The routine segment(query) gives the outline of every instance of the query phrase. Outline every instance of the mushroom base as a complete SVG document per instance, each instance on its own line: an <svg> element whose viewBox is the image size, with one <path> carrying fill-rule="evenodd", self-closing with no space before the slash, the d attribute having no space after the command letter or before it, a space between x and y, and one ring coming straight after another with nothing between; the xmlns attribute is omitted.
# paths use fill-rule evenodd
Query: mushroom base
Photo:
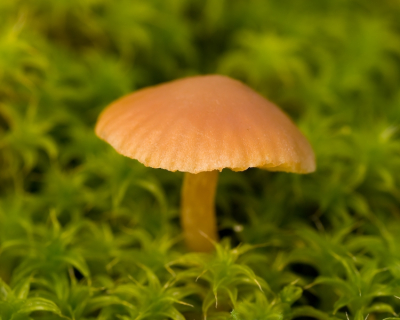
<svg viewBox="0 0 400 320"><path fill-rule="evenodd" d="M207 172L202 172L197 174L185 173L182 189L181 202L181 222L184 234L185 241L188 248L193 251L202 252L207 252L212 251L214 247L211 241L218 241L217 226L215 212L215 195L219 172L217 171L211 171Z"/></svg>

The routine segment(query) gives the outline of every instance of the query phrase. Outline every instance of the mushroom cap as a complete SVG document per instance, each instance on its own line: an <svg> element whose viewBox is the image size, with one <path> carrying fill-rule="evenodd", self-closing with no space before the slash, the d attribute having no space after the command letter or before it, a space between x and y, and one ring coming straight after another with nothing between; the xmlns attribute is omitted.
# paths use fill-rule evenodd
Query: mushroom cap
<svg viewBox="0 0 400 320"><path fill-rule="evenodd" d="M119 153L139 161L149 167L194 173L230 168L235 171L241 171L253 166L273 171L282 171L300 173L308 173L315 170L315 157L310 144L284 112L243 83L225 76L217 75L206 75L185 78L140 90L119 99L107 107L100 115L95 130L98 136L109 143Z"/></svg>

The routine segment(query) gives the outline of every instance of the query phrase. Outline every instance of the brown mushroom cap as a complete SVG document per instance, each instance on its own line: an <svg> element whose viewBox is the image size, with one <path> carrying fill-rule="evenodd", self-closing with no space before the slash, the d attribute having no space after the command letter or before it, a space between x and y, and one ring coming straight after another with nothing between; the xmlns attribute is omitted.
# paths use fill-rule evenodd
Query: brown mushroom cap
<svg viewBox="0 0 400 320"><path fill-rule="evenodd" d="M150 167L194 173L230 168L235 171L241 171L251 167L257 167L273 171L281 171L301 173L308 173L315 170L315 157L310 144L284 112L243 83L221 75L208 75L185 78L143 89L123 97L106 108L100 116L96 128L96 134L114 147L116 151L128 157L133 158Z"/></svg>

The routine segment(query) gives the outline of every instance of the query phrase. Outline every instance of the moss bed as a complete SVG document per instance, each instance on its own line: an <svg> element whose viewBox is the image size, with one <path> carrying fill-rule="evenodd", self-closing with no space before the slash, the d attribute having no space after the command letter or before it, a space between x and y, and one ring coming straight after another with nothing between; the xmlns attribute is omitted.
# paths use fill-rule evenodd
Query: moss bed
<svg viewBox="0 0 400 320"><path fill-rule="evenodd" d="M248 0L1 0L0 5L0 319L143 320L219 320L354 319L358 320L396 318L400 307L400 2L395 0ZM191 253L185 249L179 224L179 207L182 173L148 168L136 161L121 156L94 135L94 125L101 110L114 99L137 89L186 76L212 73L225 74L244 82L280 106L290 115L311 143L316 153L318 170L311 175L298 175L251 169L238 173L225 170L221 172L216 201L221 242L213 253Z"/></svg>

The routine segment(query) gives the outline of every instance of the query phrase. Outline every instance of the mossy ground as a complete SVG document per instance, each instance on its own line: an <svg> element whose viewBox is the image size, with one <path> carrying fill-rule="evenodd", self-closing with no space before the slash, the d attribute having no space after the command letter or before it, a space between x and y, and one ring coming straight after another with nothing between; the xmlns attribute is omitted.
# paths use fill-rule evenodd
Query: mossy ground
<svg viewBox="0 0 400 320"><path fill-rule="evenodd" d="M306 1L224 0L58 0L1 0L0 8L0 279L0 320L44 319L200 319L269 320L301 318L332 319L380 319L398 316L400 305L400 3L394 0L310 0ZM99 112L112 100L138 88L185 76L205 73L221 73L242 80L282 107L295 121L311 142L316 152L318 172L304 176L251 169L241 173L222 171L217 196L217 210L222 241L213 254L195 254L187 252L183 245L178 220L179 194L183 174L152 169L117 154L93 134L93 127Z"/></svg>

